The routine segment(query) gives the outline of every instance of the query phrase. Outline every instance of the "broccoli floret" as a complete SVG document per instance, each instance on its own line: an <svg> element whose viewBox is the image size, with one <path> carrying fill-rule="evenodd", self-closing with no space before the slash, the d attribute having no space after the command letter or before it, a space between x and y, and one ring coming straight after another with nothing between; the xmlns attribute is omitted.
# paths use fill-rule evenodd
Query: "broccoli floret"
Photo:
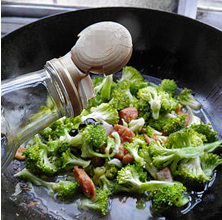
<svg viewBox="0 0 222 220"><path fill-rule="evenodd" d="M222 159L220 159L218 155L210 153L205 153L201 155L200 158L201 163L201 167L206 176L211 177L215 168L220 165L222 164Z"/></svg>
<svg viewBox="0 0 222 220"><path fill-rule="evenodd" d="M113 81L113 75L109 75L109 76L104 75L104 77L94 77L93 82L95 94L95 97L89 100L88 101L89 107L94 107L99 105L102 103L107 102L110 100L111 96L111 91L116 85Z"/></svg>
<svg viewBox="0 0 222 220"><path fill-rule="evenodd" d="M89 209L99 211L102 215L106 215L106 214L108 211L109 204L108 195L106 192L101 189L97 189L97 193L96 198L95 200L87 199L88 198L81 199L78 205L80 206L78 207L85 209Z"/></svg>
<svg viewBox="0 0 222 220"><path fill-rule="evenodd" d="M119 147L121 143L121 140L119 134L116 132L112 132L112 134L111 134L113 138L109 137L108 136L107 141L106 145L107 145L105 149L105 153L109 159L113 157L115 154L119 152Z"/></svg>
<svg viewBox="0 0 222 220"><path fill-rule="evenodd" d="M45 181L34 175L28 170L26 168L24 169L13 176L18 177L24 179L31 182L35 185L37 186L41 186L46 187L49 191L50 194L53 194L58 193L57 197L58 196L63 199L73 197L79 188L79 184L77 182L65 181L61 180L58 182L49 182Z"/></svg>
<svg viewBox="0 0 222 220"><path fill-rule="evenodd" d="M158 119L159 118L159 114L161 107L161 97L162 96L158 95L158 92L156 88L149 86L145 88L139 90L138 95L138 97L148 102L149 102L152 112L152 116L154 119Z"/></svg>
<svg viewBox="0 0 222 220"><path fill-rule="evenodd" d="M125 141L124 146L129 152L133 157L136 162L139 166L144 166L145 163L143 158L139 156L138 152L139 148L139 145L136 145L132 143L126 142Z"/></svg>
<svg viewBox="0 0 222 220"><path fill-rule="evenodd" d="M103 126L101 125L88 125L81 131L83 143L81 149L82 152L81 157L85 158L90 157L94 157L94 156L98 157L102 157L104 158L108 156L105 154L98 153L100 148L106 143L107 139L107 135L105 130Z"/></svg>
<svg viewBox="0 0 222 220"><path fill-rule="evenodd" d="M178 148L195 147L201 145L206 138L204 135L198 133L192 129L184 129L177 132L175 132L169 135L168 139L167 137L167 141L171 146L171 148Z"/></svg>
<svg viewBox="0 0 222 220"><path fill-rule="evenodd" d="M145 146L146 144L146 142L137 137L135 137L131 143L127 142L124 143L124 146L129 152L133 157L135 161L140 167L144 167L145 166L145 162L144 158L139 155L139 152L140 148Z"/></svg>
<svg viewBox="0 0 222 220"><path fill-rule="evenodd" d="M47 143L50 149L49 150L55 155L59 153L65 152L69 147L75 147L79 148L82 144L83 142L82 138L82 134L80 133L79 133L75 136L74 137L69 134L67 130L64 130L65 134L64 136L60 136L59 139L53 140L49 140L48 143Z"/></svg>
<svg viewBox="0 0 222 220"><path fill-rule="evenodd" d="M177 175L181 177L186 180L191 180L192 182L195 181L199 183L205 183L210 180L214 170L217 166L222 164L222 160L220 159L218 155L210 153L204 153L199 156L195 158L187 159L183 159L178 166L175 175Z"/></svg>
<svg viewBox="0 0 222 220"><path fill-rule="evenodd" d="M145 166L144 167L155 180L156 178L156 174L159 170L153 163L152 159L149 152L149 147L147 146L139 150L139 156L142 157L145 163Z"/></svg>
<svg viewBox="0 0 222 220"><path fill-rule="evenodd" d="M91 162L89 159L88 161L81 159L83 158L77 157L73 154L72 154L70 149L69 149L67 150L66 151L62 153L61 161L62 163L62 167L65 168L70 167L70 165L73 169L74 166L83 166L81 167L86 168Z"/></svg>
<svg viewBox="0 0 222 220"><path fill-rule="evenodd" d="M175 81L173 80L167 79L163 79L161 82L160 86L162 90L172 95L173 97L175 94L177 89L177 85Z"/></svg>
<svg viewBox="0 0 222 220"><path fill-rule="evenodd" d="M115 184L114 182L109 180L106 175L102 175L100 178L100 184L99 184L101 189L106 192L108 196L113 195L111 194L115 193Z"/></svg>
<svg viewBox="0 0 222 220"><path fill-rule="evenodd" d="M155 180L147 181L147 178L146 180L147 175L143 170L142 168L135 165L136 164L131 165L129 164L118 171L117 180L118 185L115 186L115 190L118 191L133 192L142 194L146 192L169 186L173 186L173 185L177 184L181 185L181 183L177 182L157 181Z"/></svg>
<svg viewBox="0 0 222 220"><path fill-rule="evenodd" d="M180 114L182 115L179 115L173 118L169 118L169 119L165 125L164 125L162 129L163 129L163 132L167 135L168 135L175 132L180 130L181 129L185 127L185 125L186 115L184 114Z"/></svg>
<svg viewBox="0 0 222 220"><path fill-rule="evenodd" d="M162 133L156 130L150 126L147 126L146 129L146 134L149 135L147 136L151 138L155 135L157 135L161 136L162 134Z"/></svg>
<svg viewBox="0 0 222 220"><path fill-rule="evenodd" d="M144 118L137 118L139 119L131 120L128 125L129 129L135 133L136 132L140 132L145 123L145 122Z"/></svg>
<svg viewBox="0 0 222 220"><path fill-rule="evenodd" d="M193 182L204 183L210 180L210 176L208 176L206 175L201 167L200 157L198 156L194 158L183 159L179 164L178 163L177 169L174 173L174 175L179 176L185 180L187 180L193 183Z"/></svg>
<svg viewBox="0 0 222 220"><path fill-rule="evenodd" d="M138 92L139 90L148 86L149 86L149 82L147 81L137 81L133 83L132 83L130 87L131 94L136 97L137 97Z"/></svg>
<svg viewBox="0 0 222 220"><path fill-rule="evenodd" d="M43 142L38 135L35 135L33 139L30 141L28 145L23 152L23 153L26 157L26 167L31 170L35 173L39 173L42 172L46 174L51 175L57 172L58 171L58 167L56 166L54 160L53 162L53 157L50 157L49 153L49 149L47 145L43 143Z"/></svg>
<svg viewBox="0 0 222 220"><path fill-rule="evenodd" d="M95 94L96 94L100 93L101 95L102 101L105 102L110 100L111 96L111 89L113 82L113 75L109 75L109 76L104 75L104 79L103 80L100 84L95 87L94 88Z"/></svg>
<svg viewBox="0 0 222 220"><path fill-rule="evenodd" d="M189 201L188 196L184 194L186 194L186 187L181 184L173 184L175 185L163 187L155 190L152 190L149 195L148 198L152 200L152 205L157 209L164 209L168 208L172 206L180 207L186 205Z"/></svg>
<svg viewBox="0 0 222 220"><path fill-rule="evenodd" d="M103 76L98 76L98 75L94 77L93 76L92 81L94 88L98 86L103 82L104 78Z"/></svg>
<svg viewBox="0 0 222 220"><path fill-rule="evenodd" d="M165 114L172 111L176 109L178 105L178 102L174 99L167 93L156 87L149 86L145 88L139 90L138 95L138 97L145 101L149 102L152 112L152 116L154 119L158 119L159 117L160 111Z"/></svg>
<svg viewBox="0 0 222 220"><path fill-rule="evenodd" d="M84 168L84 171L91 177L95 176L94 175L94 170L95 168L92 163L90 165Z"/></svg>
<svg viewBox="0 0 222 220"><path fill-rule="evenodd" d="M143 78L139 71L138 71L134 68L130 66L125 66L124 68L123 66L122 75L119 81L120 82L121 82L125 80L129 80L132 84L138 81L143 81Z"/></svg>
<svg viewBox="0 0 222 220"><path fill-rule="evenodd" d="M96 120L103 120L112 125L117 124L119 120L119 116L117 110L113 108L110 104L106 103L102 103L104 104L100 104L98 107L94 107L90 109L90 113L88 115L80 117L82 122L89 118L92 118Z"/></svg>
<svg viewBox="0 0 222 220"><path fill-rule="evenodd" d="M213 129L210 126L210 124L206 124L200 123L202 124L193 124L192 123L191 128L197 132L206 136L206 140L205 142L209 143L214 142L218 140L216 136L217 134L218 136L218 133L211 130Z"/></svg>
<svg viewBox="0 0 222 220"><path fill-rule="evenodd" d="M179 103L185 106L188 106L196 110L198 110L201 106L201 104L196 100L192 94L191 95L192 90L185 88L177 97L177 101L178 99Z"/></svg>
<svg viewBox="0 0 222 220"><path fill-rule="evenodd" d="M157 119L153 119L153 118L148 121L148 125L152 127L153 128L158 131L162 131L164 126L168 123L169 119L169 118L164 116L161 116Z"/></svg>
<svg viewBox="0 0 222 220"><path fill-rule="evenodd" d="M108 180L112 180L116 177L118 170L118 169L116 165L111 163L112 164L108 163L111 161L106 160L105 164L104 165L104 166L106 170L105 174L106 178L110 179Z"/></svg>
<svg viewBox="0 0 222 220"><path fill-rule="evenodd" d="M109 103L111 105L116 109L119 110L126 108L130 106L135 106L138 101L131 93L130 90L131 83L129 80L125 80L118 83L116 89L111 93L112 98Z"/></svg>
<svg viewBox="0 0 222 220"><path fill-rule="evenodd" d="M94 182L96 186L98 186L100 181L100 177L105 174L106 170L104 166L100 166L102 167L98 167L94 168L93 182Z"/></svg>
<svg viewBox="0 0 222 220"><path fill-rule="evenodd" d="M152 119L148 121L148 125L154 129L158 131L162 131L167 135L169 135L171 133L178 131L186 126L185 121L186 119L186 115L184 114L179 115L173 114L167 113L169 114L163 115L159 115L161 116L157 119Z"/></svg>
<svg viewBox="0 0 222 220"><path fill-rule="evenodd" d="M149 102L148 102L144 100L139 100L136 105L135 107L137 108L138 112L138 116L139 118L143 117L146 123L147 123L150 118L151 118L152 114Z"/></svg>
<svg viewBox="0 0 222 220"><path fill-rule="evenodd" d="M204 151L208 153L211 153L215 151L216 149L217 151L217 148L221 147L222 143L222 140L220 140L210 143L205 143L204 146Z"/></svg>
<svg viewBox="0 0 222 220"><path fill-rule="evenodd" d="M178 162L183 159L188 158L194 158L200 155L204 150L204 146L202 145L194 147L190 147L178 148L170 149L166 148L159 143L159 141L153 141L149 146L150 152L151 158L152 156L153 163L156 167L161 169L166 167L171 164L171 166L170 168L172 173L174 173L177 167Z"/></svg>
<svg viewBox="0 0 222 220"><path fill-rule="evenodd" d="M101 125L87 125L85 129L81 132L82 134L82 138L85 144L92 146L96 149L100 149L106 142L107 138L107 136L105 128Z"/></svg>

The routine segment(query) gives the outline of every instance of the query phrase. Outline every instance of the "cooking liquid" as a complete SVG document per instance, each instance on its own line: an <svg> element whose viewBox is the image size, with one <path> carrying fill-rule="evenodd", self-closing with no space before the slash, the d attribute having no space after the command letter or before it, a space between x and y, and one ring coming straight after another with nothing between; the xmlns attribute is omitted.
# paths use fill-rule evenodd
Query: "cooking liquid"
<svg viewBox="0 0 222 220"><path fill-rule="evenodd" d="M23 206L27 207L28 204L21 202L23 197L25 198L28 196L30 201L34 201L36 205L31 212L33 215L33 212L43 212L45 216L49 216L49 219L62 219L66 220L79 219L95 219L114 220L118 219L125 220L131 220L135 219L144 220L150 219L151 220L155 219L159 220L170 219L182 219L184 215L188 214L191 210L201 202L209 189L213 184L216 178L216 170L211 179L202 189L198 188L199 189L195 191L188 188L189 198L189 203L183 207L179 208L171 208L167 211L162 214L154 211L152 208L152 205L150 201L146 201L145 196L131 195L123 194L115 196L110 199L110 210L105 217L99 215L92 211L84 210L78 208L77 204L82 195L78 194L73 200L69 202L59 202L56 198L56 196L53 197L47 194L47 189L41 187L37 187L33 185L30 185L30 191L24 191L16 197L18 201L15 201L20 207ZM202 108L200 110L194 111L195 115L201 118L204 123L210 123L207 115ZM153 77L143 76L149 81L158 84L162 81L158 79ZM25 166L23 162L19 162L18 166L18 170L22 169ZM60 179L64 179L64 176L58 176L54 181ZM9 176L13 175L12 167L10 167L12 172ZM74 176L71 172L71 177L69 178L74 178ZM5 137L3 135L3 142ZM33 220L36 218L32 217ZM166 218L162 216L167 216ZM20 181L18 178L17 181ZM21 181L23 183L25 181Z"/></svg>

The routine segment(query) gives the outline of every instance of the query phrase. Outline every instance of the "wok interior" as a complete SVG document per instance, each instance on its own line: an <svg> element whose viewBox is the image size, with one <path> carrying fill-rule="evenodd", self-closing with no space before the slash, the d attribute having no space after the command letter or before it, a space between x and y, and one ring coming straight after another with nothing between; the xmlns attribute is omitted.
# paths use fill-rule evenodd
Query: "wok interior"
<svg viewBox="0 0 222 220"><path fill-rule="evenodd" d="M101 8L71 12L45 18L24 27L2 38L2 79L13 77L25 73L37 70L42 69L46 61L64 55L70 50L77 40L77 34L83 29L89 25L101 21L115 21L124 25L130 32L132 36L134 48L132 58L128 64L136 68L143 74L155 77L161 79L166 78L175 79L179 87L187 87L193 90L196 98L202 105L215 130L220 134L222 133L222 36L222 32L199 22L177 15L153 10L130 8ZM218 183L222 180L221 170L220 169L216 180L207 198L187 215L182 218L187 219L192 216L192 219L197 219L202 209L201 215L209 219L220 212L222 204L222 199L217 197L222 189L222 185ZM13 170L13 165L3 174L2 181L2 204L3 216L5 211L7 217L21 211L21 207L16 203L12 202L9 198L14 191L16 181L12 180ZM18 219L25 219L24 216L31 215L34 220L38 213L32 213L26 212L22 218L22 213ZM215 207L213 213L211 210L212 205Z"/></svg>

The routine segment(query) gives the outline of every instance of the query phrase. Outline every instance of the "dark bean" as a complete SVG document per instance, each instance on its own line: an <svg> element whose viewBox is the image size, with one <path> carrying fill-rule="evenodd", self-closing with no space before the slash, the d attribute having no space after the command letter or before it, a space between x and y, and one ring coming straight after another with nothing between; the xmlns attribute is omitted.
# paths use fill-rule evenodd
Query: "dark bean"
<svg viewBox="0 0 222 220"><path fill-rule="evenodd" d="M78 129L80 130L86 127L88 125L84 122L83 122L79 125Z"/></svg>
<svg viewBox="0 0 222 220"><path fill-rule="evenodd" d="M75 136L79 133L78 132L76 129L72 129L69 133L69 135L74 137Z"/></svg>
<svg viewBox="0 0 222 220"><path fill-rule="evenodd" d="M94 125L98 122L96 120L92 118L89 118L87 119L80 124L79 126L79 130L83 129L84 128L88 125L90 124L93 125Z"/></svg>
<svg viewBox="0 0 222 220"><path fill-rule="evenodd" d="M90 124L94 125L97 121L96 120L92 118L89 118L84 121L88 124Z"/></svg>

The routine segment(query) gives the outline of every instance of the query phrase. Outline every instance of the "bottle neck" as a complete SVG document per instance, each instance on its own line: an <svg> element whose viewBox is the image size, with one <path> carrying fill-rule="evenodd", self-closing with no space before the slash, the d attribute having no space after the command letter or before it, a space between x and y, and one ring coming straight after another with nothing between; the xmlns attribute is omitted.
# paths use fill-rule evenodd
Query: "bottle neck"
<svg viewBox="0 0 222 220"><path fill-rule="evenodd" d="M53 98L56 100L61 103L62 103L64 112L63 115L67 117L73 117L79 115L82 111L88 104L88 99L91 99L94 95L94 91L91 79L89 75L82 72L76 67L71 58L71 53L67 53L66 55L60 58L51 60L46 63L45 68L51 76L53 80L53 86L56 87L57 92L51 92L51 94L58 93L60 97Z"/></svg>

